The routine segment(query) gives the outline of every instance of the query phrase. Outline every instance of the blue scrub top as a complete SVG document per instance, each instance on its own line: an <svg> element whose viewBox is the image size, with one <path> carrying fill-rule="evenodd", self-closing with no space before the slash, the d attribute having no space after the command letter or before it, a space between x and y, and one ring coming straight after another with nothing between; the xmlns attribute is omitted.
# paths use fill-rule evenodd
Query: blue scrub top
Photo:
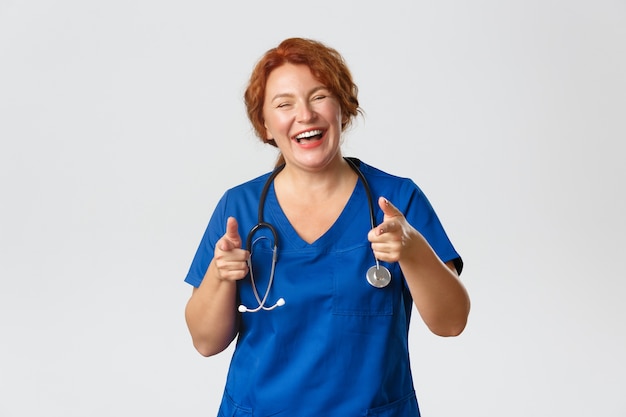
<svg viewBox="0 0 626 417"><path fill-rule="evenodd" d="M375 261L367 235L371 228L368 201L364 186L359 180L352 195L340 216L329 230L312 244L303 241L292 227L279 205L272 184L267 195L264 220L274 226L278 234L278 256L274 280L266 305L271 306L282 296L286 304L273 310L242 314L236 348L231 362L219 416L365 416L410 417L419 416L409 361L408 332L412 306L412 300L399 265L380 262L392 272L392 282L385 288L375 288L366 281L366 271ZM368 182L374 199L377 223L382 222L383 214L377 203L378 196L384 196L395 205L425 238L444 262L453 260L460 272L462 262L425 195L412 180L393 176L360 162L360 168ZM227 191L214 211L185 281L198 287L213 256L215 244L225 234L227 217L232 216L239 221L239 232L245 245L247 233L256 224L259 198L269 173ZM267 229L262 229L254 237L266 236L270 239L258 239L252 252L254 278L261 298L265 292L270 273L273 241ZM237 283L239 302L250 308L257 307L249 276Z"/></svg>

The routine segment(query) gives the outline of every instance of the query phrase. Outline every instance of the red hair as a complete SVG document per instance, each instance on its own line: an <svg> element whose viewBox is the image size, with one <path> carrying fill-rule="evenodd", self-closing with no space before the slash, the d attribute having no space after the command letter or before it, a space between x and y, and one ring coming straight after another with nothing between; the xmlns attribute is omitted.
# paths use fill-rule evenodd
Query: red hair
<svg viewBox="0 0 626 417"><path fill-rule="evenodd" d="M343 117L342 130L346 129L351 123L353 118L361 112L357 98L358 89L342 56L334 49L314 40L299 38L290 38L281 42L278 46L267 51L255 66L244 94L244 98L248 116L258 137L264 142L276 146L273 140L266 138L266 130L264 125L263 108L267 79L273 70L287 63L306 65L311 71L314 77L324 85L339 101Z"/></svg>

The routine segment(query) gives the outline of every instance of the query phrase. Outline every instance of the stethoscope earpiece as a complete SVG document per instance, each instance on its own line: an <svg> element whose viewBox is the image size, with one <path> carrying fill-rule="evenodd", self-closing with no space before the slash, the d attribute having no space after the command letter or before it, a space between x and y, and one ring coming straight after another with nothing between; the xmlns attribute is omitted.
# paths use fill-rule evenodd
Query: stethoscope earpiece
<svg viewBox="0 0 626 417"><path fill-rule="evenodd" d="M262 309L268 311L270 311L278 307L285 305L285 301L281 296L274 305L270 307L266 307L265 305L260 302L258 307L254 309L250 309L248 308L244 305L243 304L239 305L238 310L240 313L251 312L256 312L261 310Z"/></svg>

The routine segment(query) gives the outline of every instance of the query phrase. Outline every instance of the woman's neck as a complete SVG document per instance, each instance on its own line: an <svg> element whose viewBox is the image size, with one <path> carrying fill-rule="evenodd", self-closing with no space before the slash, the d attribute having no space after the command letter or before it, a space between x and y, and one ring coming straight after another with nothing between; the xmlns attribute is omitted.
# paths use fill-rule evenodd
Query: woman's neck
<svg viewBox="0 0 626 417"><path fill-rule="evenodd" d="M275 183L275 187L277 194L288 194L294 196L296 195L304 200L312 200L326 199L337 193L343 193L347 188L351 192L356 182L357 177L347 162L340 156L323 169L315 171L308 171L292 166L288 163L283 170L276 178Z"/></svg>

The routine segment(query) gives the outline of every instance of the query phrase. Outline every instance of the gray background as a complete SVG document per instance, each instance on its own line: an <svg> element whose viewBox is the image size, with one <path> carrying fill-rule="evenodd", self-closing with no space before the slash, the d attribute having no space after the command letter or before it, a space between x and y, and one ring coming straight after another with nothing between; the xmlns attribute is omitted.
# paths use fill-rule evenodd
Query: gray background
<svg viewBox="0 0 626 417"><path fill-rule="evenodd" d="M241 96L250 70L261 54L287 36L318 38L341 51L352 68L366 114L345 138L345 152L395 174L412 177L427 193L467 265L462 277L474 302L469 324L461 338L444 339L431 335L416 318L410 333L415 383L424 416L626 416L624 271L625 179L623 144L626 134L626 4L623 0L419 1L216 2L143 0L79 1L0 1L0 257L0 416L215 416L231 351L205 360L193 350L182 313L191 288L182 281L214 205L225 189L270 169L276 154L256 141L245 117Z"/></svg>

